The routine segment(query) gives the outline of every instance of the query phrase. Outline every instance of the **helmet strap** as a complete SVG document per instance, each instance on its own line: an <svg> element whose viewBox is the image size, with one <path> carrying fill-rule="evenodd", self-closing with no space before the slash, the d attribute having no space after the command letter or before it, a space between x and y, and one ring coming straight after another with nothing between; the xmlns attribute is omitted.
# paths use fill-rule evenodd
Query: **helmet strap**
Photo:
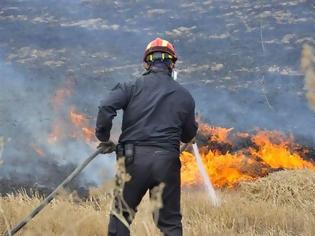
<svg viewBox="0 0 315 236"><path fill-rule="evenodd" d="M172 71L175 67L175 63L171 60L169 59L165 60L161 60L159 59L157 60L152 61L144 62L144 64L143 64L145 69L148 70L150 70L154 64L159 62L162 63L167 66L171 73Z"/></svg>

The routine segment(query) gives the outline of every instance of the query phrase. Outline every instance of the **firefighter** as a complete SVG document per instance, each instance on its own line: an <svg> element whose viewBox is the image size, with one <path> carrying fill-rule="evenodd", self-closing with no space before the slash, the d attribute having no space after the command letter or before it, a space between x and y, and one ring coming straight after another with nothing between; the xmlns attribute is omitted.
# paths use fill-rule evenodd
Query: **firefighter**
<svg viewBox="0 0 315 236"><path fill-rule="evenodd" d="M180 171L181 165L179 157L180 141L186 143L190 142L196 134L198 127L195 117L195 102L190 93L171 77L177 58L175 50L171 43L156 37L146 48L143 59L146 72L134 82L128 83L118 83L111 91L105 100L100 103L96 124L96 136L101 142L100 147L109 145L110 132L113 118L117 115L117 110L123 109L122 131L116 151L118 158L123 157L126 170L131 179L124 184L122 191L122 199L115 195L115 207L109 218L108 235L112 236L116 235L121 236L130 235L129 228L138 205L148 189L151 197L153 188L164 182L162 196L162 205L155 219L157 226L164 235L171 236L182 236L182 228L180 206ZM123 220L114 213L118 206L122 207Z"/></svg>

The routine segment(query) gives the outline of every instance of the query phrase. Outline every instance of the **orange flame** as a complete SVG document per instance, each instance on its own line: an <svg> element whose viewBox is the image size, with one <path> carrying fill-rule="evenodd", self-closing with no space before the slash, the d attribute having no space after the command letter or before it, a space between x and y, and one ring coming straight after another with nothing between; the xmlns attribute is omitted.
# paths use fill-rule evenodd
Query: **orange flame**
<svg viewBox="0 0 315 236"><path fill-rule="evenodd" d="M91 142L96 142L94 128L90 127L83 127L82 129L83 135L85 138L85 139L90 141Z"/></svg>
<svg viewBox="0 0 315 236"><path fill-rule="evenodd" d="M232 132L233 128L228 128L218 127L208 126L207 124L201 123L199 127L199 132L200 132L209 136L211 136L211 140L214 141L221 142L230 143L230 141L228 137L231 130Z"/></svg>
<svg viewBox="0 0 315 236"><path fill-rule="evenodd" d="M45 154L43 150L34 144L31 144L32 149L35 151L38 156L43 157L45 156Z"/></svg>
<svg viewBox="0 0 315 236"><path fill-rule="evenodd" d="M69 79L64 82L63 86L56 90L51 100L53 107L54 110L58 110L64 103L66 98L71 96L73 87L74 85L74 81Z"/></svg>
<svg viewBox="0 0 315 236"><path fill-rule="evenodd" d="M296 145L292 137L288 137L281 133L276 131L258 131L254 136L247 133L236 133L234 138L248 138L247 142L251 141L251 144L240 148L236 151L223 151L219 149L220 145L210 145L214 142L221 144L231 144L232 148L236 146L230 139L232 129L209 127L203 123L200 130L201 134L209 137L209 144L208 148L200 148L201 155L204 165L211 180L216 187L232 187L243 181L251 181L256 179L278 169L300 169L307 168L315 171L315 165L311 162L303 159L300 153L293 150L292 146ZM182 167L181 174L182 184L185 186L193 186L201 184L202 182L196 162L193 155L188 152L184 152L181 156Z"/></svg>
<svg viewBox="0 0 315 236"><path fill-rule="evenodd" d="M82 139L89 144L97 142L94 133L94 128L89 124L90 120L88 116L82 113L77 112L73 106L69 110L68 119L56 119L52 127L52 130L48 136L48 141L50 144L58 142L63 140L66 138L78 139Z"/></svg>
<svg viewBox="0 0 315 236"><path fill-rule="evenodd" d="M255 178L249 174L243 173L241 167L246 165L250 166L252 164L252 160L248 159L245 155L241 154L237 154L233 155L228 153L226 154L220 154L215 152L209 151L208 153L202 152L201 156L207 172L214 186L219 187L231 187L241 181L253 180ZM184 152L181 156L182 165L181 176L183 185L194 185L202 183L202 179L199 173L197 165L192 154L188 152Z"/></svg>
<svg viewBox="0 0 315 236"><path fill-rule="evenodd" d="M82 113L75 112L74 108L73 106L70 110L70 119L73 124L77 126L81 126L81 125L86 123L88 120L87 116L84 114L80 114Z"/></svg>
<svg viewBox="0 0 315 236"><path fill-rule="evenodd" d="M61 126L62 122L60 121L55 121L53 125L52 129L48 136L48 143L52 144L57 142L60 138L62 135L62 130Z"/></svg>
<svg viewBox="0 0 315 236"><path fill-rule="evenodd" d="M201 156L207 172L215 187L232 187L243 181L251 181L279 169L298 169L307 168L315 171L315 164L305 159L306 152L303 154L303 147L298 146L294 141L293 137L289 137L277 131L258 131L254 134L243 132L235 132L233 128L213 127L201 123L198 133L206 138L202 139L208 142L201 149ZM53 108L56 113L56 118L53 124L51 132L48 137L48 142L51 143L62 141L67 138L82 140L94 148L97 140L94 135L94 129L90 119L86 114L79 112L73 105L68 111L68 115L64 116L64 108L67 103L66 98L71 97L73 84L70 80L61 88L56 91L55 95L52 99ZM182 184L185 186L197 186L201 184L202 180L194 156L189 152L184 152L181 156L182 167L181 172ZM40 157L44 153L33 147ZM302 148L302 152L297 151L296 147Z"/></svg>
<svg viewBox="0 0 315 236"><path fill-rule="evenodd" d="M77 112L74 107L71 107L69 114L70 119L71 123L78 129L76 131L80 131L80 133L76 132L75 131L76 134L75 136L79 135L80 136L87 142L96 142L95 136L94 133L94 128L90 126L89 125L89 117L86 115L82 113Z"/></svg>
<svg viewBox="0 0 315 236"><path fill-rule="evenodd" d="M292 152L289 148L293 141L293 138L287 138L279 132L264 131L260 131L252 138L253 142L260 147L257 151L252 149L251 151L253 155L260 157L263 161L271 167L274 168L296 169L300 169L307 168L315 170L315 166L310 162L306 161L297 153Z"/></svg>
<svg viewBox="0 0 315 236"><path fill-rule="evenodd" d="M90 120L88 116L82 113L77 112L74 106L70 106L68 116L64 117L64 108L67 107L69 102L66 99L72 95L72 91L74 86L74 80L68 78L61 87L57 89L51 99L52 107L56 114L56 117L54 121L52 126L51 131L48 135L48 143L52 144L57 142L62 141L67 138L76 139L82 139L86 142L94 147L95 145L96 139L94 135L94 129L90 125Z"/></svg>

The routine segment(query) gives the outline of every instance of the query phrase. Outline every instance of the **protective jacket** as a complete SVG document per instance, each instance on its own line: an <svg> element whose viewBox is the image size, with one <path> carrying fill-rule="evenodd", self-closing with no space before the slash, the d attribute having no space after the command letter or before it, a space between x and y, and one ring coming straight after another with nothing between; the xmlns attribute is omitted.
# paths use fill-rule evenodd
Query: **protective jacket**
<svg viewBox="0 0 315 236"><path fill-rule="evenodd" d="M167 66L163 63L153 64L151 69L140 78L132 83L118 83L111 91L105 100L102 101L99 107L96 125L96 135L99 140L104 142L109 140L112 124L112 120L117 114L117 110L123 109L122 133L119 139L119 143L132 143L143 146L157 146L169 149L179 149L180 140L185 143L189 142L196 134L198 125L195 119L195 104L194 100L189 92L177 82L172 79L171 74Z"/></svg>

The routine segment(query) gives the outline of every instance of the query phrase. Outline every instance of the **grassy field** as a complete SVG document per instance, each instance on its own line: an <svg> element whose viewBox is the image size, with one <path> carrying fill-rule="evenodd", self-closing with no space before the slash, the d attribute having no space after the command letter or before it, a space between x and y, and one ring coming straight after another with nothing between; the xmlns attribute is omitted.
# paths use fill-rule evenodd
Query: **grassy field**
<svg viewBox="0 0 315 236"><path fill-rule="evenodd" d="M183 225L185 235L286 235L315 235L315 173L307 170L297 170L295 171L281 171L260 179L254 182L241 184L238 189L219 191L222 203L220 207L214 209L209 202L206 194L199 191L183 189L182 200ZM91 198L86 201L82 201L73 194L62 193L52 203L21 231L20 235L32 236L43 235L76 235L80 236L95 235L106 235L107 230L108 216L111 206L111 194L102 188L91 190ZM13 224L23 217L35 206L41 201L35 193L33 197L28 197L22 193L15 196L11 195L0 199L0 232L4 231L8 226ZM160 235L155 227L151 215L152 204L146 195L131 227L132 235Z"/></svg>

